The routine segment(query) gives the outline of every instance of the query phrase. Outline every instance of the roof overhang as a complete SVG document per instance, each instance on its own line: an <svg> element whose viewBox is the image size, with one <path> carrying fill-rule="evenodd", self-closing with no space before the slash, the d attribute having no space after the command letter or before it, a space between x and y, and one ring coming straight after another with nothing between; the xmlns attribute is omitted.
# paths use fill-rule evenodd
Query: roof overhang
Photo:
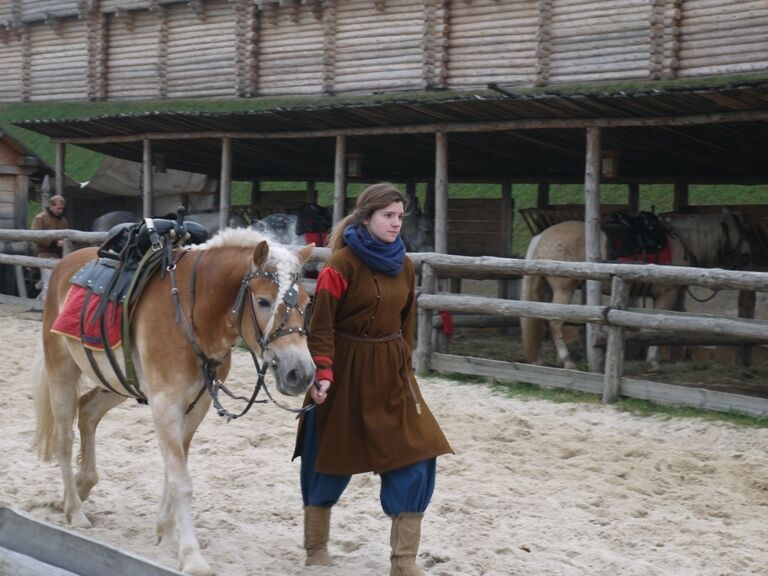
<svg viewBox="0 0 768 576"><path fill-rule="evenodd" d="M151 140L154 155L161 155L168 168L219 176L221 168L221 139L232 139L232 177L236 180L333 180L336 136L347 136L347 150L361 155L363 180L427 180L434 177L434 132L449 133L449 174L452 181L583 182L586 127L603 127L603 148L617 155L620 164L616 182L768 182L768 80L758 79L713 85L650 84L646 86L576 87L518 92L502 87L469 93L432 92L340 99L325 97L294 101L257 99L241 111L149 112L70 119L16 122L20 126L62 142L72 143L112 156L141 163L144 140Z"/></svg>

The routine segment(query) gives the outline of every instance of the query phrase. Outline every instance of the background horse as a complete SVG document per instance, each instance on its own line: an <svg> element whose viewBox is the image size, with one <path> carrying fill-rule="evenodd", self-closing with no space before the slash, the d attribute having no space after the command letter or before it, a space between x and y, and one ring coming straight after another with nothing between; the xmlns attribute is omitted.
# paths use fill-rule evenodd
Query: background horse
<svg viewBox="0 0 768 576"><path fill-rule="evenodd" d="M749 255L750 247L744 236L743 229L738 216L728 211L718 214L676 214L662 219L667 230L672 265L711 267L732 264L736 260ZM531 240L526 255L526 259L542 259L581 262L585 262L585 227L583 221L567 221L549 227ZM560 304L570 304L574 293L582 281L578 279L535 275L525 275L522 282L521 300L532 301L544 301L549 290L552 294L551 301ZM541 364L541 346L543 338L545 319L521 317L521 331L525 353L528 361L535 364ZM673 309L684 286L653 284L650 289L655 309ZM549 320L549 329L560 363L567 368L576 368L563 337L563 320ZM649 346L647 360L652 370L659 368L658 346ZM607 259L606 234L600 233L600 249L601 259ZM603 291L608 294L611 286L604 283Z"/></svg>
<svg viewBox="0 0 768 576"><path fill-rule="evenodd" d="M174 251L175 269L151 276L133 311L130 334L133 343L132 354L140 389L150 406L165 466L165 482L156 525L158 538L177 533L181 570L194 576L212 573L201 553L192 522L191 507L192 482L186 463L192 438L211 403L211 397L203 392L206 377L201 368L204 362L216 372L207 376L224 382L230 368L232 344L241 336L249 348L271 366L279 392L292 396L304 393L314 378L314 365L307 347L303 315L309 299L299 280L303 262L310 256L312 244L294 253L280 246L269 246L262 236L249 229L228 229L203 245ZM95 458L95 430L104 414L130 397L136 397L115 374L104 352L91 351L108 386L97 386L81 396L77 383L82 372L97 384L100 380L81 342L50 331L53 322L63 308L70 289L70 278L97 254L95 247L73 252L59 262L52 275L43 313L42 358L37 359L35 393L37 425L34 443L45 461L55 455L62 472L64 487L64 511L68 521L79 526L89 526L82 504L98 480ZM73 422L77 414L80 433L79 473L72 475ZM174 306L173 294L178 294L179 306ZM126 371L122 356L118 354L121 368Z"/></svg>

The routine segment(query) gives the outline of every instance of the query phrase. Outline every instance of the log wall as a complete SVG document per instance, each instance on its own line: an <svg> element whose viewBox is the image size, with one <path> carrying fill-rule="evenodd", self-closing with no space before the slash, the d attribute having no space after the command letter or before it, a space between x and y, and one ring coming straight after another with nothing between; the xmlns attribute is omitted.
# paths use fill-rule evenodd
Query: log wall
<svg viewBox="0 0 768 576"><path fill-rule="evenodd" d="M768 5L762 0L534 0L8 0L0 3L0 59L8 72L0 78L0 101L181 98L209 97L230 98L270 95L354 94L413 91L434 88L462 89L485 88L490 82L511 87L622 80L655 80L768 70Z"/></svg>

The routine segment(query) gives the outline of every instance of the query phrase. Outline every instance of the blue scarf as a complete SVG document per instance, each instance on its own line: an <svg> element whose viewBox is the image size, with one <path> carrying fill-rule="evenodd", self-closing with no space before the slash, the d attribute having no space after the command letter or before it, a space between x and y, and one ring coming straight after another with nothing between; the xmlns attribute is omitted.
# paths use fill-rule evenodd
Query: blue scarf
<svg viewBox="0 0 768 576"><path fill-rule="evenodd" d="M371 268L391 276L396 276L401 272L406 251L405 246L400 236L394 241L390 243L384 242L373 237L364 225L354 226L350 225L345 228L343 235L344 240L358 258Z"/></svg>

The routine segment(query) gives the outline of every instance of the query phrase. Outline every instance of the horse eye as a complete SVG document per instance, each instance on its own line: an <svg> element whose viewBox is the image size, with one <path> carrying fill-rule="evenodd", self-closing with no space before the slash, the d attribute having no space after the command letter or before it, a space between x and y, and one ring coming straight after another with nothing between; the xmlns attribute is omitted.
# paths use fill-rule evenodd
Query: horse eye
<svg viewBox="0 0 768 576"><path fill-rule="evenodd" d="M259 298L257 301L259 307L264 308L271 308L271 302L268 300L264 298Z"/></svg>

